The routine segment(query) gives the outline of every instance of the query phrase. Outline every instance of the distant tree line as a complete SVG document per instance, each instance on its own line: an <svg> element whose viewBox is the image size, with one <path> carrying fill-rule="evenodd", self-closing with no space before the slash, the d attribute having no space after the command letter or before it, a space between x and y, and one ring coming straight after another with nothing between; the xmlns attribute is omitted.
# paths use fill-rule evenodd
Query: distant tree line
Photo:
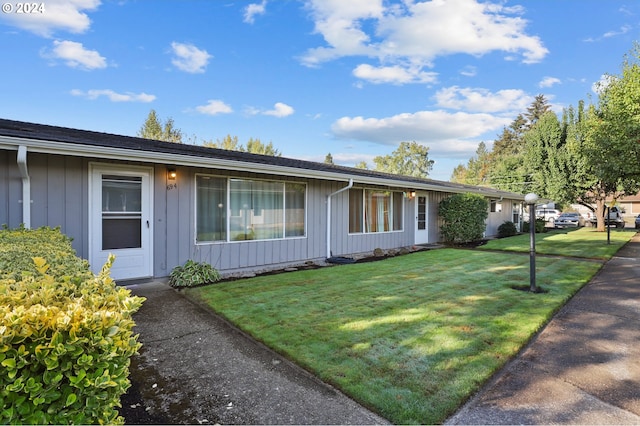
<svg viewBox="0 0 640 426"><path fill-rule="evenodd" d="M543 95L538 95L525 113L519 115L494 142L490 151L484 142L479 144L476 154L464 165L460 165L454 169L451 180L455 182L487 186L520 193L536 192L541 197L568 204L575 203L584 205L594 210L597 218L597 230L605 230L604 213L606 200L637 194L640 188L640 50L636 42L633 49L624 57L621 74L607 74L597 86L597 102L587 104L581 99L576 106L569 106L558 115L552 111Z"/></svg>
<svg viewBox="0 0 640 426"><path fill-rule="evenodd" d="M434 161L428 158L429 147L413 142L401 142L398 148L389 155L378 156L373 159L375 164L374 170L394 174L426 178L433 167ZM169 118L164 121L158 118L156 111L152 109L137 135L142 138L178 143L183 143L183 132L175 127L173 119ZM265 144L258 139L250 138L244 146L239 141L239 137L228 134L221 140L205 140L200 143L206 147L237 151L274 156L281 156L281 152L275 148L272 142ZM328 164L333 164L333 156L328 152L324 162ZM360 162L354 166L361 169L368 169L366 162ZM194 136L190 141L197 140Z"/></svg>

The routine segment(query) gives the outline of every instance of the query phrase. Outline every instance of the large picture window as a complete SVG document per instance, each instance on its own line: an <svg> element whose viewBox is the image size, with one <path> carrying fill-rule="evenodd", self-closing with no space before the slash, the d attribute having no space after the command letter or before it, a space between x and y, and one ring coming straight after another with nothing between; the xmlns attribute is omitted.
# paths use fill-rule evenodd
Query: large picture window
<svg viewBox="0 0 640 426"><path fill-rule="evenodd" d="M271 181L217 178L206 176L196 176L197 238L197 242L259 240L298 237L305 236L305 218L306 184Z"/></svg>
<svg viewBox="0 0 640 426"><path fill-rule="evenodd" d="M349 196L349 233L369 233L399 231L403 229L403 193L401 192L366 189L356 189L350 189Z"/></svg>

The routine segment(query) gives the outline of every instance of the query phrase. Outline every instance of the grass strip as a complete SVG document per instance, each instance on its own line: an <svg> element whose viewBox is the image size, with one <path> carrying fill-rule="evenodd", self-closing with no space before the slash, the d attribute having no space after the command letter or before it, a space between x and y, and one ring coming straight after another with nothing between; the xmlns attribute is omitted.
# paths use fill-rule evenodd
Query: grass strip
<svg viewBox="0 0 640 426"><path fill-rule="evenodd" d="M609 236L609 245L607 241L607 232L597 232L592 226L573 229L562 229L536 234L536 253L550 255L555 255L605 260L610 258L614 254L636 234L635 230L625 230L611 229ZM529 233L507 238L491 240L485 245L478 248L482 249L524 252L529 252Z"/></svg>

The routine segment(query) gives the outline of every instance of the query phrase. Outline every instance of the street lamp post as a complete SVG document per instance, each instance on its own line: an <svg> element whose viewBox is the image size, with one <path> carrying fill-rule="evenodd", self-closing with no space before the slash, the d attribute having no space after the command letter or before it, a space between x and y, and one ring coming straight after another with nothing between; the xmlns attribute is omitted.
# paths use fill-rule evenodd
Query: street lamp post
<svg viewBox="0 0 640 426"><path fill-rule="evenodd" d="M530 193L525 196L525 201L529 207L530 241L530 292L537 292L536 284L535 269L535 232L536 230L535 205L538 200L538 196L534 193Z"/></svg>

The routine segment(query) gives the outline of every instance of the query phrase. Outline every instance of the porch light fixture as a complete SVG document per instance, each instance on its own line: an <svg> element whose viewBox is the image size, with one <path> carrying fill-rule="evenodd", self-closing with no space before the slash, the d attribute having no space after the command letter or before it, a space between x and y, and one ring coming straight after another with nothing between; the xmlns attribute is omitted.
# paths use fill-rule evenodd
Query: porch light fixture
<svg viewBox="0 0 640 426"><path fill-rule="evenodd" d="M416 194L416 192L414 191L410 191L406 193L407 198L411 200L415 198Z"/></svg>
<svg viewBox="0 0 640 426"><path fill-rule="evenodd" d="M537 291L536 285L535 266L535 233L536 229L535 210L535 205L538 200L538 196L534 193L530 193L525 195L525 203L527 203L529 207L529 217L530 239L530 292L536 293Z"/></svg>
<svg viewBox="0 0 640 426"><path fill-rule="evenodd" d="M177 176L177 172L175 168L168 168L167 171L167 179L170 180L175 180Z"/></svg>

